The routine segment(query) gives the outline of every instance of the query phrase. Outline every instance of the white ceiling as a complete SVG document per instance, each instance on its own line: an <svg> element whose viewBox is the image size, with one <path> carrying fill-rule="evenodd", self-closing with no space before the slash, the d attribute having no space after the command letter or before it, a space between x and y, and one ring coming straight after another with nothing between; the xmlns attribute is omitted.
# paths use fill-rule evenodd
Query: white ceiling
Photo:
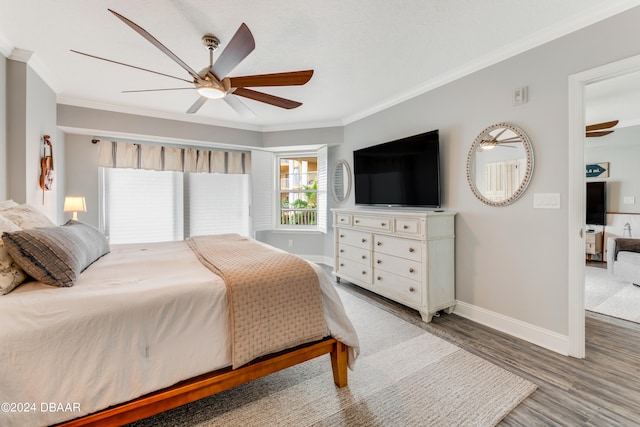
<svg viewBox="0 0 640 427"><path fill-rule="evenodd" d="M259 0L100 0L0 0L0 52L17 59L27 51L33 52L29 63L57 94L59 103L265 131L274 130L343 125L528 49L640 4L640 0L328 0L321 1ZM256 49L229 74L233 76L311 69L316 70L313 78L304 86L257 89L305 103L297 109L286 110L242 98L257 116L243 119L222 100L209 100L195 116L184 113L198 97L195 91L121 93L122 90L165 88L189 86L176 80L75 54L72 49L180 77L190 78L183 69L109 12L110 7L141 26L195 70L208 66L208 52L200 41L204 33L214 33L223 43L214 54L214 61L242 22L247 24L256 39Z"/></svg>

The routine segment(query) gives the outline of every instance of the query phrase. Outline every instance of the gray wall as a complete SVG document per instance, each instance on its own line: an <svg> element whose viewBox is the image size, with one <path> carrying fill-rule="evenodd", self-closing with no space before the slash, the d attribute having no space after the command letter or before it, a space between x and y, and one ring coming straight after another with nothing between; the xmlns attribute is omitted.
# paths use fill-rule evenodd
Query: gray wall
<svg viewBox="0 0 640 427"><path fill-rule="evenodd" d="M568 223L568 75L628 57L640 54L640 45L636 42L640 36L640 7L621 15L617 16L524 53L391 108L346 126L344 144L332 149L332 159L345 158L352 164L352 153L354 149L434 129L440 129L443 191L443 208L458 212L456 218L456 298L460 301L564 335L568 334L568 247L567 243ZM467 153L477 134L487 126L502 121L511 122L521 127L531 139L535 156L535 169L530 186L521 199L507 207L489 207L476 200L467 185L465 170ZM533 209L534 193L560 193L561 209ZM525 85L529 87L529 103L512 106L512 90ZM331 249L331 236L327 236L326 248ZM348 204L353 204L353 195Z"/></svg>
<svg viewBox="0 0 640 427"><path fill-rule="evenodd" d="M59 223L62 219L62 203L64 192L64 134L56 127L56 95L27 63L8 59L6 81L7 123L6 127L7 143L7 166L6 170L7 190L6 197L21 203L28 203L42 210L52 221ZM46 134L50 135L53 143L54 170L56 174L52 190L44 194L39 186L40 162L43 150L43 137Z"/></svg>

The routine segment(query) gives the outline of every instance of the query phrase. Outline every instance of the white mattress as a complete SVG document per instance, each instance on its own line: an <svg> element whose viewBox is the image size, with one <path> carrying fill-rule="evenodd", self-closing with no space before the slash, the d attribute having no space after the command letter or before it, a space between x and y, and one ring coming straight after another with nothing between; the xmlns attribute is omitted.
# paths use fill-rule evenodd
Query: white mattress
<svg viewBox="0 0 640 427"><path fill-rule="evenodd" d="M148 244L112 245L112 251L85 270L72 288L54 288L37 282L27 283L0 299L0 426L47 425L78 417L168 386L185 379L230 365L231 360L227 302L223 280L203 266L184 241ZM320 267L313 265L319 274L328 328L332 335L350 347L349 361L351 368L359 351L357 335L345 313L336 291Z"/></svg>

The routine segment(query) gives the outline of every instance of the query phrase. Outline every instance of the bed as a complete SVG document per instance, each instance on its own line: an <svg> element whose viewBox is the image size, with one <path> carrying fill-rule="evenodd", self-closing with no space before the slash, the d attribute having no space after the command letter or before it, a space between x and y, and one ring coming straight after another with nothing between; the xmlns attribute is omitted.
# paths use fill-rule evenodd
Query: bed
<svg viewBox="0 0 640 427"><path fill-rule="evenodd" d="M336 385L341 387L347 384L347 366L352 368L359 351L357 335L330 280L319 266L309 263L319 281L326 334L318 339L254 358L251 362L233 368L233 337L227 289L223 279L204 265L186 241L110 246L110 252L96 260L78 276L71 287L55 287L33 280L22 284L0 298L0 402L3 406L0 415L0 425L10 426L66 424L71 425L120 425L170 409L324 354L329 354Z"/></svg>

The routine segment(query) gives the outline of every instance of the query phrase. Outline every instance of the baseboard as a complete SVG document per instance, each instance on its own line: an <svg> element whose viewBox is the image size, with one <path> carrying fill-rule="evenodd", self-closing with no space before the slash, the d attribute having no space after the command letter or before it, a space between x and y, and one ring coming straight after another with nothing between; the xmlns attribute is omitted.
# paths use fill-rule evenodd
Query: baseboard
<svg viewBox="0 0 640 427"><path fill-rule="evenodd" d="M455 306L454 313L455 314L481 324L518 338L563 355L569 356L569 337L507 316L479 307L464 302L458 301Z"/></svg>

